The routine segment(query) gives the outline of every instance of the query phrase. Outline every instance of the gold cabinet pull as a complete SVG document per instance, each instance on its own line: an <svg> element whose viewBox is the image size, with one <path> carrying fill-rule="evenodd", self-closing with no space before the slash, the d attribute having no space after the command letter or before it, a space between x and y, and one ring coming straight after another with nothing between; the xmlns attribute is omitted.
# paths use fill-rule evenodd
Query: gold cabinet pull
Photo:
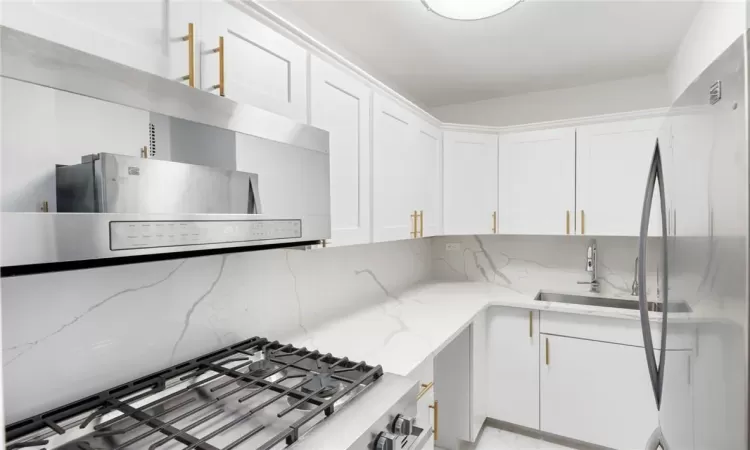
<svg viewBox="0 0 750 450"><path fill-rule="evenodd" d="M545 338L545 359L546 365L549 365L550 363L550 353L549 338Z"/></svg>
<svg viewBox="0 0 750 450"><path fill-rule="evenodd" d="M195 87L194 57L195 42L194 35L194 23L188 23L188 34L182 37L181 40L188 42L188 74L180 78L181 81L188 81L189 87Z"/></svg>
<svg viewBox="0 0 750 450"><path fill-rule="evenodd" d="M529 337L532 338L533 338L533 311L529 311Z"/></svg>
<svg viewBox="0 0 750 450"><path fill-rule="evenodd" d="M424 223L423 210L420 210L419 215L419 224L420 222L419 229L419 237L423 237L424 236L423 233Z"/></svg>
<svg viewBox="0 0 750 450"><path fill-rule="evenodd" d="M434 433L434 440L438 440L438 402L436 399L433 404L428 407L433 410L433 417L434 425L433 429Z"/></svg>
<svg viewBox="0 0 750 450"><path fill-rule="evenodd" d="M581 233L582 235L585 234L585 217L584 210L581 210Z"/></svg>
<svg viewBox="0 0 750 450"><path fill-rule="evenodd" d="M41 208L40 207L41 212L49 212L49 205L48 201L44 200L46 201L42 201Z"/></svg>
<svg viewBox="0 0 750 450"><path fill-rule="evenodd" d="M418 400L422 397L432 388L434 383L430 382L431 383L422 383L421 386L422 390L418 393L417 400Z"/></svg>
<svg viewBox="0 0 750 450"><path fill-rule="evenodd" d="M225 96L225 74L224 62L225 58L224 43L224 37L220 35L219 40L219 46L215 48L210 50L210 53L219 53L219 84L214 85L209 89L213 90L218 89L220 96Z"/></svg>
<svg viewBox="0 0 750 450"><path fill-rule="evenodd" d="M570 211L568 210L566 210L566 235L569 235L570 233Z"/></svg>
<svg viewBox="0 0 750 450"><path fill-rule="evenodd" d="M411 224L412 228L410 234L411 237L414 238L418 237L417 227L418 219L418 214L416 210L415 209L411 215L410 214Z"/></svg>
<svg viewBox="0 0 750 450"><path fill-rule="evenodd" d="M497 213L495 210L492 215L492 230L493 234L496 234L497 232Z"/></svg>

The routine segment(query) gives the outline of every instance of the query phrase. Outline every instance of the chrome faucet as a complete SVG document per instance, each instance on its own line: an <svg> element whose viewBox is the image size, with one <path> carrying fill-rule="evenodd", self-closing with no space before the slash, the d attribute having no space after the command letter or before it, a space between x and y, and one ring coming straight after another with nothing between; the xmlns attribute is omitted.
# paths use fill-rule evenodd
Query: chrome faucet
<svg viewBox="0 0 750 450"><path fill-rule="evenodd" d="M591 273L591 280L587 282L583 282L579 281L578 284L590 284L590 292L598 293L600 291L600 287L597 275L597 245L595 239L590 239L587 249L587 254L586 271Z"/></svg>
<svg viewBox="0 0 750 450"><path fill-rule="evenodd" d="M638 296L639 294L638 272L639 268L639 258L637 257L636 256L635 261L634 277L631 289L631 295L634 296Z"/></svg>

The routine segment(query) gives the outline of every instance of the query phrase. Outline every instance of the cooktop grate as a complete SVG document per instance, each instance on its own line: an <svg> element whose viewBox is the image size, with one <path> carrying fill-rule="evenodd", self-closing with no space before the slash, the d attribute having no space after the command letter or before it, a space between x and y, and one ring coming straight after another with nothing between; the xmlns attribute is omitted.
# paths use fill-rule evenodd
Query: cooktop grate
<svg viewBox="0 0 750 450"><path fill-rule="evenodd" d="M27 448L44 449L52 438L69 432L83 434L57 448L87 450L100 449L103 441L106 449L145 448L153 449L170 444L182 444L186 450L229 450L237 447L263 431L274 430L273 436L257 448L267 450L283 443L290 445L299 439L302 428L315 419L319 420L334 413L343 398L353 396L383 375L382 368L318 352L269 341L264 338L255 337L39 415L6 426L7 450ZM258 413L274 404L274 418L282 418L294 411L300 417L279 429L266 422L238 430ZM258 367L257 352L263 352L267 370L259 375L251 366ZM283 409L278 409L280 399L287 399ZM227 443L226 435L231 431L232 441ZM223 441L218 447L214 439Z"/></svg>

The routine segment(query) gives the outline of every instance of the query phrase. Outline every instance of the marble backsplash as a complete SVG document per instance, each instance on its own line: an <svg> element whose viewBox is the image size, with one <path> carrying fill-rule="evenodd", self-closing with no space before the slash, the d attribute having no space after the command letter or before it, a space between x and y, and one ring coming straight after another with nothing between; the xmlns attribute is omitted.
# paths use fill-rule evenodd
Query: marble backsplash
<svg viewBox="0 0 750 450"><path fill-rule="evenodd" d="M431 277L430 240L424 239L308 251L286 250L240 253L37 275L2 279L2 338L6 423L10 423L197 356L252 336L276 337L303 332L320 324L387 299Z"/></svg>
<svg viewBox="0 0 750 450"><path fill-rule="evenodd" d="M457 281L481 281L490 282L520 294L533 296L540 290L553 290L567 292L587 292L591 286L576 283L590 281L590 273L585 271L586 253L589 237L583 236L517 236L495 235L469 236L448 236L432 238L432 276L434 280ZM630 298L638 243L638 237L597 237L598 275L602 294ZM647 294L650 298L656 298L656 272L655 263L658 255L656 245L649 245L648 263ZM454 244L452 249L447 249L449 244Z"/></svg>

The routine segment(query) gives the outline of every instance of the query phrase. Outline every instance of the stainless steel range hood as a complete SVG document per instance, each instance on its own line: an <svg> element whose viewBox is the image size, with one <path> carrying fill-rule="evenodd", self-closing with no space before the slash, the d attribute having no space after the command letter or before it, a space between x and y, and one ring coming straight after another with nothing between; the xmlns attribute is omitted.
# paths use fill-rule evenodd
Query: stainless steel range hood
<svg viewBox="0 0 750 450"><path fill-rule="evenodd" d="M330 238L330 194L328 132L247 105L10 29L1 26L2 54L1 77L34 85L34 89L55 89L58 94L82 96L149 112L152 132L163 150L156 156L146 148L141 155L110 154L105 147L96 155L80 155L81 164L55 167L60 161L41 160L37 163L49 168L58 192L48 213L3 205L0 230L2 276L203 254L285 246L304 246ZM3 156L15 150L4 145ZM14 114L4 106L3 114Z"/></svg>

